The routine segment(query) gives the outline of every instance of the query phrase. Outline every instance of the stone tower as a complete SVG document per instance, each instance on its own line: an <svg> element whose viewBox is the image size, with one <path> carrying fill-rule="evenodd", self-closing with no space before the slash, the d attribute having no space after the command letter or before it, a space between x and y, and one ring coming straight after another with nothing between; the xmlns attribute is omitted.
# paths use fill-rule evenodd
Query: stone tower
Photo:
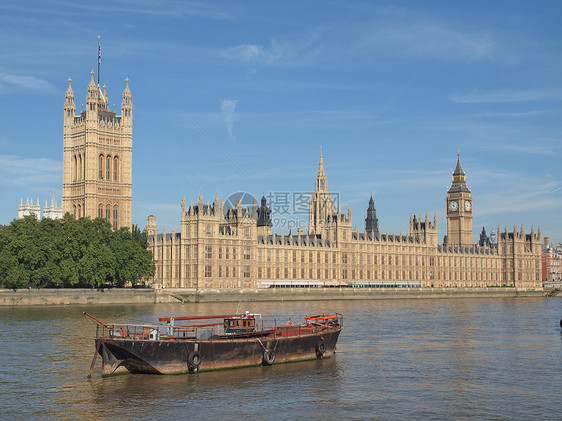
<svg viewBox="0 0 562 421"><path fill-rule="evenodd" d="M327 183L327 178L324 169L323 162L322 149L320 149L319 167L315 181L315 190L310 200L309 217L309 234L322 235L322 232L328 221L333 215L335 210L333 200L328 190Z"/></svg>
<svg viewBox="0 0 562 421"><path fill-rule="evenodd" d="M110 108L105 85L102 92L99 85L94 83L94 72L92 71L86 99L86 109L81 111L80 115L76 115L76 109L70 77L64 107L63 148L63 213L68 212L76 218L85 217L93 218L100 217L110 222L114 230L124 227L131 228L132 178L132 101L127 79L122 98L121 115L116 115L116 111Z"/></svg>
<svg viewBox="0 0 562 421"><path fill-rule="evenodd" d="M372 233L374 238L378 238L379 234L378 219L376 215L376 210L374 206L374 202L371 194L367 211L367 216L365 220L365 233Z"/></svg>
<svg viewBox="0 0 562 421"><path fill-rule="evenodd" d="M446 203L447 205L447 243L451 246L471 246L473 243L472 222L473 214L472 197L471 192L466 183L465 174L461 166L460 160L460 156L458 156L456 167L453 173L453 177L452 184L447 193Z"/></svg>

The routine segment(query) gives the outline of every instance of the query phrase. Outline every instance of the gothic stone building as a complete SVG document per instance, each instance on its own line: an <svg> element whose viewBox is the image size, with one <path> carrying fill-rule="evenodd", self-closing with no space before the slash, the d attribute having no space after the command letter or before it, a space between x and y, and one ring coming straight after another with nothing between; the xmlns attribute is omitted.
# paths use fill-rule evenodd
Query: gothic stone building
<svg viewBox="0 0 562 421"><path fill-rule="evenodd" d="M466 184L464 172L458 159L446 198L447 214L447 235L443 244L438 244L437 219L410 217L409 235L380 234L372 197L369 203L364 233L353 229L351 209L344 213L335 205L329 192L321 155L314 191L310 201L308 233L281 235L272 232L271 213L264 197L259 207L255 201L251 208L243 208L239 199L234 208L225 209L217 196L212 204L205 204L201 193L196 204L188 207L183 196L181 204L181 232L158 234L155 216L149 216L146 227L149 235L149 247L156 262L156 273L153 282L164 287L219 288L253 288L264 282L323 283L328 285L377 286L468 287L508 286L522 288L541 288L541 234L515 227L512 232L496 230L497 241L490 242L485 235L477 245L472 242L473 206L471 192Z"/></svg>
<svg viewBox="0 0 562 421"><path fill-rule="evenodd" d="M100 217L109 221L114 229L131 226L132 178L132 101L127 78L121 106L121 116L116 115L116 111L110 108L105 85L102 92L99 85L94 82L94 71L87 90L86 109L77 115L73 92L70 78L64 107L63 150L63 196L62 205L64 213L68 212L76 218L85 217L95 218Z"/></svg>

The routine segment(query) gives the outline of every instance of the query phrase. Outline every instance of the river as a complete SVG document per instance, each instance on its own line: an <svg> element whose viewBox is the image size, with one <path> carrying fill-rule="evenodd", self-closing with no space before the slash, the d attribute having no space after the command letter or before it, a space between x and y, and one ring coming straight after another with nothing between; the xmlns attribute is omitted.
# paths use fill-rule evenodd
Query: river
<svg viewBox="0 0 562 421"><path fill-rule="evenodd" d="M105 321L116 322L154 323L159 316L224 314L236 311L238 303L41 307L0 307L0 391L0 419L218 419L222 420L299 419L333 420L338 419L554 419L559 417L562 386L562 337L559 322L562 315L562 298L454 299L241 303L239 309L276 316L278 323L301 321L304 314L336 311L344 315L344 327L333 359L176 376L129 375L101 378L99 358L92 378L87 377L94 350L95 325L81 313L85 310Z"/></svg>

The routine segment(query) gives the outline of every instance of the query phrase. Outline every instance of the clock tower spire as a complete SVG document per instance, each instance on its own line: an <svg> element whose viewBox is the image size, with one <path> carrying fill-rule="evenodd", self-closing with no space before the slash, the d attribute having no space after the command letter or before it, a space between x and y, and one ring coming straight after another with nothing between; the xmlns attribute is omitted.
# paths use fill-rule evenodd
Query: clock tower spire
<svg viewBox="0 0 562 421"><path fill-rule="evenodd" d="M447 241L448 245L465 247L473 244L472 222L473 212L471 191L466 184L466 175L462 168L460 161L460 154L458 154L456 167L453 173L452 182L451 186L448 191L446 200L447 208Z"/></svg>

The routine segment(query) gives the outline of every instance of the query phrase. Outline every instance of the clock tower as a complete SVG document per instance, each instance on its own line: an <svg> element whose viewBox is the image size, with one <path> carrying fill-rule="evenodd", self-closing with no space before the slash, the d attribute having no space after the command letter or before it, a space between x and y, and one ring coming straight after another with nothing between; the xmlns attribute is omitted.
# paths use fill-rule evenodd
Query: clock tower
<svg viewBox="0 0 562 421"><path fill-rule="evenodd" d="M472 221L473 214L472 197L470 189L466 186L465 175L460 162L460 155L458 155L456 167L453 173L452 184L447 193L446 203L447 207L447 244L453 246L462 246L464 247L473 245Z"/></svg>

